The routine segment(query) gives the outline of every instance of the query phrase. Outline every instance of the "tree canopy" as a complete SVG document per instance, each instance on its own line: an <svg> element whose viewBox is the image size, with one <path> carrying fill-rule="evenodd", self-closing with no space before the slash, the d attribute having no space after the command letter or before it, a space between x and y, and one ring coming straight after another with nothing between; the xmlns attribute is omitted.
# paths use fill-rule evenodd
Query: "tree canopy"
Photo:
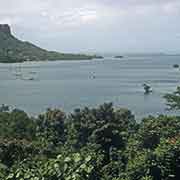
<svg viewBox="0 0 180 180"><path fill-rule="evenodd" d="M180 180L180 117L173 116L171 117L162 115L158 117L149 116L138 123L132 113L126 109L118 109L114 107L112 103L106 103L95 108L90 108L86 107L82 109L76 109L71 114L67 114L59 109L48 109L45 113L41 114L37 117L30 117L23 111L16 109L11 111L3 106L0 112L0 179L5 180Z"/></svg>

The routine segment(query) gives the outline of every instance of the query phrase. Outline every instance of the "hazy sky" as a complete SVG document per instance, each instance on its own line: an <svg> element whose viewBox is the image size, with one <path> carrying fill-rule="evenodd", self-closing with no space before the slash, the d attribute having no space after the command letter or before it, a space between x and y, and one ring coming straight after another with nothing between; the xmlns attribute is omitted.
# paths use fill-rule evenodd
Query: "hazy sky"
<svg viewBox="0 0 180 180"><path fill-rule="evenodd" d="M30 41L42 47L54 50L69 52L142 52L180 52L180 0L0 0L0 23L7 23L11 25L13 29L13 33L20 39Z"/></svg>

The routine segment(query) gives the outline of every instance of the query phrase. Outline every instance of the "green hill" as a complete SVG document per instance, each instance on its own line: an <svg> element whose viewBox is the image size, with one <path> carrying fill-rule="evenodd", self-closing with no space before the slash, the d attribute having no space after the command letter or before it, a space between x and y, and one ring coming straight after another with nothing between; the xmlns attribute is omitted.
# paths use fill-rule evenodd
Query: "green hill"
<svg viewBox="0 0 180 180"><path fill-rule="evenodd" d="M95 56L91 56L80 54L66 54L53 51L48 51L46 50L36 46L28 42L22 41L13 36L11 32L10 26L6 24L0 24L0 62L3 63L12 63L16 62L33 61L45 61L50 60L48 61L59 60L84 60L98 58L102 58L102 57L94 55Z"/></svg>

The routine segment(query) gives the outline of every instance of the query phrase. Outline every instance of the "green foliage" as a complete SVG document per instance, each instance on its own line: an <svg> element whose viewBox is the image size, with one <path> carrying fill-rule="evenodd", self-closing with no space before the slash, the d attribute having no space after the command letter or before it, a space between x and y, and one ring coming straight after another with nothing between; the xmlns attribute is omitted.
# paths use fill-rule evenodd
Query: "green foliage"
<svg viewBox="0 0 180 180"><path fill-rule="evenodd" d="M149 164L148 160L149 152L143 151L145 152L140 151L142 152L137 152L136 156L133 158L129 160L127 167L128 176L129 178L134 180L138 180L142 178L147 175L148 175L149 168Z"/></svg>
<svg viewBox="0 0 180 180"><path fill-rule="evenodd" d="M57 180L61 179L66 180L74 180L93 179L94 176L95 178L94 164L93 157L95 154L88 153L90 154L88 155L77 153L71 153L68 154L64 155L60 154L55 158L44 161L43 160L35 161L26 160L22 162L17 166L19 167L14 167L12 168L7 176L7 180L17 180L21 179L26 180L31 179L35 180L39 179L48 180Z"/></svg>
<svg viewBox="0 0 180 180"><path fill-rule="evenodd" d="M173 109L178 110L180 109L180 87L177 87L177 89L174 93L170 94L167 94L163 97L167 100L167 104L169 108L169 109Z"/></svg>
<svg viewBox="0 0 180 180"><path fill-rule="evenodd" d="M180 179L180 136L177 136L177 137L165 139L163 139L155 151L155 155L157 156L157 162L162 171L162 179L166 180L179 179Z"/></svg>
<svg viewBox="0 0 180 180"><path fill-rule="evenodd" d="M17 163L23 161L25 158L33 156L39 153L40 150L31 142L28 141L24 139L25 140L15 140L17 139L12 140L4 139L0 139L0 159L3 164L9 167L10 167L15 163Z"/></svg>
<svg viewBox="0 0 180 180"><path fill-rule="evenodd" d="M59 146L61 146L64 142L65 144L66 134L66 128L65 121L66 117L65 113L60 110L55 109L55 110L48 109L46 113L42 114L40 114L38 118L36 120L37 127L36 130L36 138L38 142L38 145L41 146L41 151L49 156L54 155L55 155L59 152L56 153L56 148L58 151Z"/></svg>
<svg viewBox="0 0 180 180"><path fill-rule="evenodd" d="M33 118L29 118L27 114L21 110L15 109L11 112L0 112L0 137L3 138L12 138L23 139L27 139L31 140L35 137L36 129L36 124Z"/></svg>
<svg viewBox="0 0 180 180"><path fill-rule="evenodd" d="M85 145L89 142L94 143L94 141L96 141L95 143L106 146L103 142L99 142L94 139L98 138L102 140L106 135L108 139L104 139L104 143L108 141L112 141L114 137L114 143L118 143L116 145L114 144L112 142L112 146L116 146L120 143L120 136L123 136L121 144L123 144L123 138L127 138L128 134L132 132L133 127L135 124L134 116L132 115L130 111L122 109L118 110L114 110L112 103L108 103L103 105L99 106L99 108L95 109L84 108L83 110L76 109L74 113L74 114L71 115L70 120L68 125L70 130L68 134L71 140L76 139L72 142L75 142L74 146L76 147L80 147ZM117 138L119 142L115 142L115 138ZM73 134L70 133L73 132Z"/></svg>
<svg viewBox="0 0 180 180"><path fill-rule="evenodd" d="M107 103L95 108L76 109L72 114L67 115L62 111L58 109L49 109L44 113L35 118L28 116L25 112L16 109L12 111L3 107L0 113L0 179L5 180L180 180L180 117L171 117L162 115L156 118L151 116L144 119L138 124L129 110L123 109L115 109L111 103Z"/></svg>

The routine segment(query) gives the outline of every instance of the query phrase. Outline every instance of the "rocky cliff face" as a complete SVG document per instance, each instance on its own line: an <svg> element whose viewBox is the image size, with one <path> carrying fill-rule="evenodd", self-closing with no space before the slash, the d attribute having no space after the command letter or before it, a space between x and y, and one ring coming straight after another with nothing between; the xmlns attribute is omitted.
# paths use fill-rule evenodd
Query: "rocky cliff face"
<svg viewBox="0 0 180 180"><path fill-rule="evenodd" d="M0 24L0 32L3 32L7 34L11 34L11 30L9 25L7 24Z"/></svg>

